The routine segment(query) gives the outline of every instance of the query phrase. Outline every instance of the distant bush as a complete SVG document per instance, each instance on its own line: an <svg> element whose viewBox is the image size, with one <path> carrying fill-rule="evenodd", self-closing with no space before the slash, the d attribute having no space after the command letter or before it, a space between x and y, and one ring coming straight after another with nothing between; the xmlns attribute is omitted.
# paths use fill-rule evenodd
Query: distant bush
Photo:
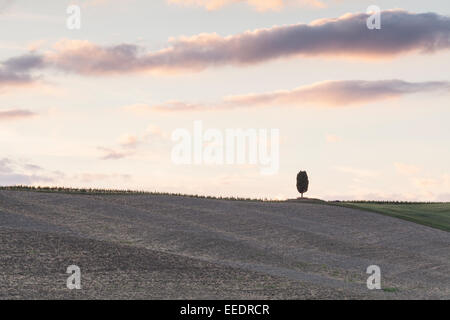
<svg viewBox="0 0 450 320"><path fill-rule="evenodd" d="M255 198L233 197L230 196L226 197L220 196L198 195L165 192L149 191L124 190L116 189L78 188L53 187L43 186L36 186L16 185L14 186L0 186L0 190L19 191L27 191L49 193L62 193L71 194L94 195L154 195L175 196L195 198L219 200L247 201L266 202L282 202L282 200L271 199L267 198Z"/></svg>

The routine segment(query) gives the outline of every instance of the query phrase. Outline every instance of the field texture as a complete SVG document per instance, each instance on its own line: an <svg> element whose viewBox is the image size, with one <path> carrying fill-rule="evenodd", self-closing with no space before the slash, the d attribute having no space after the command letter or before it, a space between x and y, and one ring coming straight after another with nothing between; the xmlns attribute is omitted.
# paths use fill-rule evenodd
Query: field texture
<svg viewBox="0 0 450 320"><path fill-rule="evenodd" d="M394 203L350 202L344 203L342 205L347 207L367 210L411 221L436 228L450 232L450 203Z"/></svg>
<svg viewBox="0 0 450 320"><path fill-rule="evenodd" d="M0 299L197 299L450 299L450 233L440 230L376 213L325 204L294 202L262 202L203 199L163 195L86 195L13 191L0 191ZM73 263L81 268L82 290L70 290L66 288L66 268ZM381 269L383 290L368 290L366 268L371 265L378 265Z"/></svg>

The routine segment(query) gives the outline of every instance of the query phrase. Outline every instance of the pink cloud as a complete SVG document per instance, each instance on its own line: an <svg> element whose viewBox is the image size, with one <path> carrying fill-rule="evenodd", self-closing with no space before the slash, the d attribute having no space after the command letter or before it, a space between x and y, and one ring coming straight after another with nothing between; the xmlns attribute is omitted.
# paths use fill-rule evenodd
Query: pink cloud
<svg viewBox="0 0 450 320"><path fill-rule="evenodd" d="M6 121L15 120L33 117L37 115L36 114L27 110L15 109L13 110L7 110L1 111L0 109L0 121Z"/></svg>
<svg viewBox="0 0 450 320"><path fill-rule="evenodd" d="M216 10L228 5L238 3L245 3L249 5L258 11L277 10L289 5L296 5L312 7L317 8L323 8L327 6L321 1L317 0L167 0L169 3L187 6L198 6L206 8L208 10Z"/></svg>
<svg viewBox="0 0 450 320"><path fill-rule="evenodd" d="M158 51L148 51L134 44L123 44L108 46L101 46L85 41L64 40L56 44L53 50L41 56L36 54L12 58L2 63L9 72L15 73L47 68L52 68L68 72L85 75L96 75L119 74L138 72L187 72L200 71L207 68L231 65L236 66L248 66L280 59L323 56L340 57L387 58L402 54L414 52L429 53L450 49L450 18L433 13L416 14L401 10L388 10L382 12L382 30L369 30L365 24L369 14L363 13L349 14L333 19L324 19L308 24L285 25L245 32L240 34L223 37L216 34L201 34L194 36L171 39L167 47Z"/></svg>
<svg viewBox="0 0 450 320"><path fill-rule="evenodd" d="M117 160L127 158L131 156L137 155L143 145L145 144L154 146L159 144L168 140L168 135L160 129L162 128L155 125L150 125L139 135L129 134L125 134L121 136L118 140L118 146L113 148L105 147L98 147L97 149L101 151L104 154L99 159L106 160Z"/></svg>
<svg viewBox="0 0 450 320"><path fill-rule="evenodd" d="M131 148L135 148L139 143L140 142L138 137L134 135L126 134L119 139L119 144L124 147Z"/></svg>
<svg viewBox="0 0 450 320"><path fill-rule="evenodd" d="M30 85L34 83L36 81L28 74L23 74L7 71L0 69L0 89L2 89L6 87L13 87Z"/></svg>
<svg viewBox="0 0 450 320"><path fill-rule="evenodd" d="M151 111L168 112L195 111L204 111L223 110L239 108L275 106L314 106L341 107L371 103L378 101L416 93L437 91L450 92L450 82L409 82L398 80L364 81L360 80L352 80L350 81L328 81L300 87L292 90L283 90L259 94L249 94L245 95L228 97L219 102L211 104L199 103L192 103L177 101L170 101L166 103L151 105L133 105L124 107L124 110L139 113Z"/></svg>
<svg viewBox="0 0 450 320"><path fill-rule="evenodd" d="M118 160L126 158L134 154L134 150L125 150L119 151L114 149L102 147L98 147L98 151L99 150L103 152L103 154L100 159L105 160Z"/></svg>

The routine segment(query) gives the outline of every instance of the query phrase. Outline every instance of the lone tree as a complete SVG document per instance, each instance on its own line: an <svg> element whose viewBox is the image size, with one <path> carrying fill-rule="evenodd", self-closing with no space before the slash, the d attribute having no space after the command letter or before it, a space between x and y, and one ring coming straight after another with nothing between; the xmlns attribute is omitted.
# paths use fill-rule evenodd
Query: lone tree
<svg viewBox="0 0 450 320"><path fill-rule="evenodd" d="M303 199L303 193L306 193L308 190L309 183L308 176L306 171L300 171L297 176L297 189L300 194L301 192L301 196Z"/></svg>

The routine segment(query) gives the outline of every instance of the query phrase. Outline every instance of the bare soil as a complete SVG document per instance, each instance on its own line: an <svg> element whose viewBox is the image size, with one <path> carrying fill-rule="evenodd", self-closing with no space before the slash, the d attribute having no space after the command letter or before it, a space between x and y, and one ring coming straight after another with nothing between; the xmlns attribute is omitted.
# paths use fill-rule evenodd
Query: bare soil
<svg viewBox="0 0 450 320"><path fill-rule="evenodd" d="M305 201L267 202L219 200L162 195L85 195L15 191L0 191L0 299L450 299L450 233L410 222L370 212ZM70 290L66 288L66 267L74 264L81 268L82 290ZM366 268L371 265L379 265L382 273L382 290L368 290Z"/></svg>

